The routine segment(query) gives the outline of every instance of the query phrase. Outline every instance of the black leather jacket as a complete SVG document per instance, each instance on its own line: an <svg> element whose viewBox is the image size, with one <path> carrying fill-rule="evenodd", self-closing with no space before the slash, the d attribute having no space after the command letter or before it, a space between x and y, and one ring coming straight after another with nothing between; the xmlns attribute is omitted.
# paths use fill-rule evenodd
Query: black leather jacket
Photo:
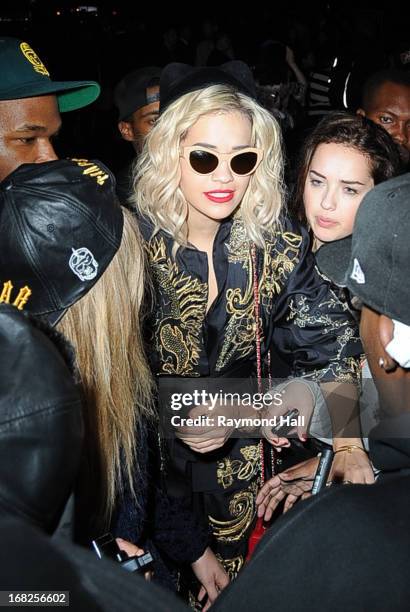
<svg viewBox="0 0 410 612"><path fill-rule="evenodd" d="M71 490L78 469L83 435L81 400L68 365L58 345L61 341L60 335L51 329L46 334L33 322L14 307L0 304L0 515L12 514L50 533L54 531Z"/></svg>

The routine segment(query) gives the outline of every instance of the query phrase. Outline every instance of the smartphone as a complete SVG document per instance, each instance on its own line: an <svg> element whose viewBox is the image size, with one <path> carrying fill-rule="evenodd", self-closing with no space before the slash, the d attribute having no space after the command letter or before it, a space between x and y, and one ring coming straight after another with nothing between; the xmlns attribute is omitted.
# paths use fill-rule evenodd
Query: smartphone
<svg viewBox="0 0 410 612"><path fill-rule="evenodd" d="M152 569L153 559L151 553L147 552L140 556L133 556L129 557L125 552L120 549L115 539L111 533L107 533L92 541L92 544L97 555L100 559L106 557L115 560L120 563L123 568L130 572L141 571L145 572L146 571Z"/></svg>
<svg viewBox="0 0 410 612"><path fill-rule="evenodd" d="M273 434L279 437L287 437L290 431L296 427L285 422L282 426L281 424L274 426L271 430ZM295 407L294 409L289 410L279 418L284 419L290 420L298 417L299 412Z"/></svg>

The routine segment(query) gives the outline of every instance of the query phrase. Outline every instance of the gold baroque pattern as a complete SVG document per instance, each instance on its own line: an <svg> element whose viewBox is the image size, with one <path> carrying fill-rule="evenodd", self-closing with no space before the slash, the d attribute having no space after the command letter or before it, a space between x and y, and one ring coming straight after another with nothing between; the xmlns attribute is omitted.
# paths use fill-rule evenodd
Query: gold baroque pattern
<svg viewBox="0 0 410 612"><path fill-rule="evenodd" d="M359 341L356 331L348 323L347 319L332 319L329 314L325 314L321 313L320 308L324 305L329 312L332 308L340 308L341 303L346 311L344 304L337 297L332 291L333 298L318 306L316 312L311 312L310 306L307 302L305 296L296 297L296 303L292 299L289 304L289 311L288 320L292 320L297 327L303 328L307 326L323 325L323 334L336 334L337 352L324 368L317 368L305 376L312 380L319 381L330 376L333 381L338 382L347 382L359 385L360 375L360 360L353 357L342 357L348 343L356 337Z"/></svg>
<svg viewBox="0 0 410 612"><path fill-rule="evenodd" d="M224 338L216 365L218 371L222 370L234 357L238 359L243 358L252 353L255 346L255 322L252 283L249 282L243 295L240 288L228 289L226 293L226 310L229 317L224 334Z"/></svg>
<svg viewBox="0 0 410 612"><path fill-rule="evenodd" d="M222 370L233 358L244 358L252 352L255 344L255 322L253 301L252 264L250 250L250 244L245 231L244 225L241 219L236 219L233 223L226 247L228 252L228 263L240 264L247 273L247 284L244 292L238 287L228 289L226 293L226 310L228 318L224 333L224 338L216 365L218 371Z"/></svg>
<svg viewBox="0 0 410 612"><path fill-rule="evenodd" d="M226 246L228 253L228 263L241 263L244 269L250 269L250 242L246 234L245 227L242 219L235 219L232 225L229 240L226 244Z"/></svg>
<svg viewBox="0 0 410 612"><path fill-rule="evenodd" d="M201 346L200 338L207 305L207 284L202 282L179 270L177 264L168 257L164 237L152 239L148 246L148 252L151 268L156 282L161 286L169 305L169 310L163 314L161 307L157 308L155 326L157 330L156 336L157 350L161 359L161 369L164 374L196 376L195 368L198 364Z"/></svg>
<svg viewBox="0 0 410 612"><path fill-rule="evenodd" d="M287 317L288 321L292 320L297 327L302 328L319 324L323 326L323 335L345 327L349 323L345 318L335 319L330 316L329 311L334 308L340 308L340 305L344 306L334 294L331 299L314 306L316 310L312 312L306 296L298 296L296 300L291 300L289 304L289 313ZM321 312L321 308L325 308L325 313Z"/></svg>
<svg viewBox="0 0 410 612"><path fill-rule="evenodd" d="M228 289L226 293L226 311L229 318L225 330L223 343L215 368L220 371L231 361L233 357L244 358L253 352L255 347L255 332L256 326L254 313L253 284L253 272L249 241L246 236L244 225L242 219L236 219L232 226L229 240L226 244L229 262L239 264L247 271L247 282L244 292L240 287ZM281 292L288 276L293 270L298 261L299 251L302 240L301 236L290 232L278 233L270 240L266 237L262 275L259 282L259 291L261 303L269 316L272 307L273 297ZM263 343L263 330L261 330L261 340ZM281 240L276 239L280 236Z"/></svg>
<svg viewBox="0 0 410 612"><path fill-rule="evenodd" d="M233 519L226 521L220 521L209 515L209 521L214 537L219 541L225 543L237 542L243 538L250 527L253 521L256 512L255 501L258 489L258 482L255 480L245 489L234 494L231 499L229 505L229 511Z"/></svg>
<svg viewBox="0 0 410 612"><path fill-rule="evenodd" d="M262 277L260 283L260 294L264 305L270 307L273 297L281 292L288 276L294 269L299 260L299 254L302 241L302 236L291 232L276 232L274 241L265 240L266 247L264 254L264 260Z"/></svg>
<svg viewBox="0 0 410 612"><path fill-rule="evenodd" d="M216 555L217 558L223 566L225 570L228 574L230 579L231 580L235 579L242 568L244 564L245 560L242 555L228 559L223 559L221 555L218 552Z"/></svg>
<svg viewBox="0 0 410 612"><path fill-rule="evenodd" d="M167 304L166 309L159 305L155 317L155 340L161 363L161 373L174 375L191 376L200 375L196 371L202 346L202 329L206 314L208 286L180 269L167 253L166 243L163 237L153 237L149 243L147 248L154 279L161 287ZM228 241L226 245L229 263L240 265L245 272L246 287L229 287L225 294L227 320L219 354L216 364L216 370L221 371L235 359L242 359L252 354L255 349L255 337L256 325L254 311L253 280L252 260L249 245L242 219L236 219L233 223ZM270 316L274 296L282 291L288 276L293 270L298 261L300 245L302 240L301 236L290 232L278 233L266 238L259 289L261 304L266 316ZM261 342L265 339L261 328Z"/></svg>
<svg viewBox="0 0 410 612"><path fill-rule="evenodd" d="M245 447L239 450L246 461L237 460L226 457L217 464L217 482L225 489L229 488L234 482L235 476L239 480L249 480L260 471L260 449L259 444Z"/></svg>

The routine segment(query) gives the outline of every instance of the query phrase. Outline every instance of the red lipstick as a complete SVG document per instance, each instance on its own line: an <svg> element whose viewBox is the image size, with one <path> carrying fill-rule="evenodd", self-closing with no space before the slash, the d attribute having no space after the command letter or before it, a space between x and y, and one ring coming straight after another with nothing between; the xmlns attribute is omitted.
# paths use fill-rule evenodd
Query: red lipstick
<svg viewBox="0 0 410 612"><path fill-rule="evenodd" d="M204 192L204 195L210 200L215 203L224 203L228 202L233 199L234 195L234 191L232 190L215 190L208 192Z"/></svg>

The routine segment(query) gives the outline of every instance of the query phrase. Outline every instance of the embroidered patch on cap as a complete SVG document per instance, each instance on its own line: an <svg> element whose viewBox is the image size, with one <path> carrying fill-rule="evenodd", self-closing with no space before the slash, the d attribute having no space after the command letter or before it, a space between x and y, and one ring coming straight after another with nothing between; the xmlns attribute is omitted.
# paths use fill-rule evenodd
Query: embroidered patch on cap
<svg viewBox="0 0 410 612"><path fill-rule="evenodd" d="M0 303L12 304L14 306L18 309L22 311L32 293L31 289L26 285L20 289L17 295L13 301L12 293L14 286L10 280L3 283L3 287L0 293Z"/></svg>
<svg viewBox="0 0 410 612"><path fill-rule="evenodd" d="M85 168L82 174L90 176L96 180L99 185L104 185L105 181L109 178L109 175L103 170L94 162L90 162L90 161L86 159L82 159L72 158L71 161L75 162L79 166Z"/></svg>
<svg viewBox="0 0 410 612"><path fill-rule="evenodd" d="M89 249L84 247L77 249L72 249L72 254L69 261L69 267L79 279L83 282L94 279L97 275L98 269L98 263Z"/></svg>
<svg viewBox="0 0 410 612"><path fill-rule="evenodd" d="M20 48L24 56L33 66L34 70L38 73L49 77L50 75L48 71L43 63L35 52L28 43L24 42L20 43Z"/></svg>
<svg viewBox="0 0 410 612"><path fill-rule="evenodd" d="M355 258L353 264L353 269L350 278L359 284L365 284L366 280L365 275L360 265L358 260Z"/></svg>

